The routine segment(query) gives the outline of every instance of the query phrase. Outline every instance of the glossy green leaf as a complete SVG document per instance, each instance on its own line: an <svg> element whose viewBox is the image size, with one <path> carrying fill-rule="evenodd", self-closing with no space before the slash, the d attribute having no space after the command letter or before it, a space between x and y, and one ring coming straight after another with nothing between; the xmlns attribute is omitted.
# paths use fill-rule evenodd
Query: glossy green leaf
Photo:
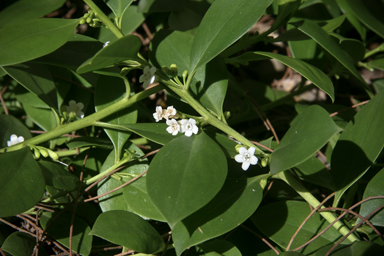
<svg viewBox="0 0 384 256"><path fill-rule="evenodd" d="M159 233L147 222L140 217L132 213L120 210L115 210L102 213L97 219L90 234L101 237L109 241L126 247L137 252L151 254L161 250L165 247L165 243Z"/></svg>
<svg viewBox="0 0 384 256"><path fill-rule="evenodd" d="M272 0L249 1L247 0L216 0L208 10L200 24L192 44L190 62L189 74L193 74L196 69L210 61L245 34L257 21L262 15L268 6L271 4Z"/></svg>
<svg viewBox="0 0 384 256"><path fill-rule="evenodd" d="M290 251L286 251L281 253L278 255L283 256L303 256L305 255L301 253L294 251L296 252Z"/></svg>
<svg viewBox="0 0 384 256"><path fill-rule="evenodd" d="M0 12L0 28L11 23L19 22L24 20L28 20L35 19L42 17L47 14L54 11L62 6L65 2L65 0L32 0L34 1L26 0L19 0L6 8Z"/></svg>
<svg viewBox="0 0 384 256"><path fill-rule="evenodd" d="M56 127L57 123L56 122L56 118L53 111L48 107L46 103L45 103L34 94L27 91L24 87L18 86L15 91L17 100L21 102L23 105L24 110L28 116L33 122L45 131L49 131Z"/></svg>
<svg viewBox="0 0 384 256"><path fill-rule="evenodd" d="M291 0L287 1L274 1L278 3L278 11L276 19L272 25L271 29L270 30L272 31L277 29L285 25L299 8L302 2L301 0Z"/></svg>
<svg viewBox="0 0 384 256"><path fill-rule="evenodd" d="M297 117L290 128L280 142L280 143L272 155L270 168L272 173L275 174L279 172L287 170L304 162L312 156L326 144L331 137L340 131L340 129L333 121L327 112L322 108L316 105L314 105L309 107Z"/></svg>
<svg viewBox="0 0 384 256"><path fill-rule="evenodd" d="M384 71L384 58L377 58L372 60L368 62L367 63L368 67L369 67L379 70Z"/></svg>
<svg viewBox="0 0 384 256"><path fill-rule="evenodd" d="M223 103L226 95L228 84L228 73L227 68L224 62L221 58L214 58L211 62L204 66L198 69L194 76L193 82L190 87L194 97L196 99L205 107L220 117L224 116L223 111Z"/></svg>
<svg viewBox="0 0 384 256"><path fill-rule="evenodd" d="M348 70L360 81L368 93L370 90L366 83L357 70L353 63L351 57L346 54L339 45L333 41L329 34L318 25L314 22L307 20L303 22L296 25L300 31L312 38L314 40L337 60Z"/></svg>
<svg viewBox="0 0 384 256"><path fill-rule="evenodd" d="M272 58L277 60L288 66L299 73L314 84L320 89L327 93L334 102L334 88L332 83L328 76L321 71L317 68L303 61L278 54L271 53L267 52L247 52L238 57L232 58L226 61L228 64L241 63L246 63L249 61L261 60L269 58ZM263 57L266 56L267 58Z"/></svg>
<svg viewBox="0 0 384 256"><path fill-rule="evenodd" d="M113 148L113 146L109 140L101 138L93 137L87 137L83 136L85 137L76 138L72 139L68 142L66 143L68 147L70 150L72 149L84 147L93 146L106 149L112 150Z"/></svg>
<svg viewBox="0 0 384 256"><path fill-rule="evenodd" d="M350 11L367 27L383 38L384 38L384 24L371 13L365 5L363 1L361 0L349 1L341 0L343 1L337 0L338 3L342 2L343 5L348 5L348 10Z"/></svg>
<svg viewBox="0 0 384 256"><path fill-rule="evenodd" d="M8 236L7 238L4 242L1 248L4 251L9 253L14 256L29 256L33 254L34 248L36 244L36 239L30 235L26 233L22 232L15 232Z"/></svg>
<svg viewBox="0 0 384 256"><path fill-rule="evenodd" d="M164 123L137 123L135 124L125 124L121 125L122 129L126 129L135 133L145 138L161 145L164 145L174 139L179 137L184 136L184 135L180 133L174 136L166 131L166 128L169 126Z"/></svg>
<svg viewBox="0 0 384 256"><path fill-rule="evenodd" d="M6 67L2 67L10 76L22 85L29 91L34 94L47 104L50 108L57 109L57 95L56 88L51 75L47 68L43 65L29 62L30 63L25 63Z"/></svg>
<svg viewBox="0 0 384 256"><path fill-rule="evenodd" d="M300 178L306 181L319 186L324 187L332 191L334 191L334 186L332 180L332 178L330 172L324 165L320 160L315 157L310 157L309 159L300 164L296 166L296 172Z"/></svg>
<svg viewBox="0 0 384 256"><path fill-rule="evenodd" d="M138 58L137 55L140 49L141 45L141 40L137 36L131 35L123 37L105 47L104 47L91 58L84 62L76 71L80 74L104 68L115 64L121 61L128 60L134 60Z"/></svg>
<svg viewBox="0 0 384 256"><path fill-rule="evenodd" d="M47 233L61 244L68 248L69 248L69 232L71 224L72 215L71 213L63 212L58 216L58 214L49 212L44 212L40 217L40 223L44 230L47 229ZM85 221L79 217L75 215L73 223L73 230L72 245L73 251L86 256L90 255L92 247L92 242L93 238L91 234L90 236L91 229ZM47 228L48 224L49 226L48 230Z"/></svg>
<svg viewBox="0 0 384 256"><path fill-rule="evenodd" d="M79 34L73 34L64 45L59 48L55 51L47 55L40 57L36 61L47 64L69 68L75 70L83 63L87 60L94 56L104 45L96 39Z"/></svg>
<svg viewBox="0 0 384 256"><path fill-rule="evenodd" d="M182 77L181 76L184 71L189 69L189 54L191 47L193 39L192 35L184 32L176 31L164 30L160 30L155 36L151 43L149 55L150 60L155 66L160 67L165 66L170 67L171 64L176 64L178 69L178 76Z"/></svg>
<svg viewBox="0 0 384 256"><path fill-rule="evenodd" d="M134 1L132 0L104 0L104 1L111 9L117 17L122 17L124 13L131 4Z"/></svg>
<svg viewBox="0 0 384 256"><path fill-rule="evenodd" d="M227 161L225 155L219 146L203 132L199 134L190 137L184 136L175 139L166 144L156 155L152 161L147 174L147 187L148 193L152 201L166 219L170 226L174 227L176 223L193 213L208 203L219 191L223 185L227 174ZM215 159L215 161L206 161L211 159Z"/></svg>
<svg viewBox="0 0 384 256"><path fill-rule="evenodd" d="M138 4L138 11L144 13L145 13L168 12L182 10L184 7L186 0L141 0Z"/></svg>
<svg viewBox="0 0 384 256"><path fill-rule="evenodd" d="M377 95L356 114L354 118L346 127L340 137L333 151L331 161L331 171L336 191L334 202L334 206L337 205L341 197L348 188L353 184L364 174L379 155L384 145L384 131L382 128L384 124L384 100L384 91Z"/></svg>
<svg viewBox="0 0 384 256"><path fill-rule="evenodd" d="M217 239L215 240L209 241L199 245L199 248L201 248L207 256L215 256L219 255L228 256L240 256L242 255L238 248L235 247L232 243L225 240L221 240Z"/></svg>
<svg viewBox="0 0 384 256"><path fill-rule="evenodd" d="M98 81L95 87L95 108L97 112L115 103L123 98L126 92L124 83L122 79L117 77L104 76L100 76ZM112 124L123 124L136 123L137 117L137 105L135 104L129 107L118 111L104 119L102 121ZM127 131L118 131L110 129L104 129L108 136L111 140L115 148L116 159L120 158L120 154L123 146L131 135L131 133Z"/></svg>
<svg viewBox="0 0 384 256"><path fill-rule="evenodd" d="M384 189L383 185L384 175L384 169L381 169L379 173L378 173L371 179L366 188L364 192L363 199L370 197L376 196L380 196L384 195ZM368 215L384 204L384 199L372 199L362 204L359 214L364 217ZM369 220L373 225L384 227L384 210L382 209L372 216Z"/></svg>
<svg viewBox="0 0 384 256"><path fill-rule="evenodd" d="M0 66L6 66L28 61L50 53L54 51L67 42L67 41L73 33L78 23L78 19L52 19L47 18L43 19L30 20L16 23L0 28Z"/></svg>
<svg viewBox="0 0 384 256"><path fill-rule="evenodd" d="M345 255L352 256L380 256L384 254L384 250L383 247L373 242L365 241L358 241L350 245L339 245L334 249L330 255L333 256L347 256ZM332 245L330 245L320 249L318 252L316 252L315 256L322 256L324 255L331 249Z"/></svg>
<svg viewBox="0 0 384 256"><path fill-rule="evenodd" d="M311 210L306 202L296 201L280 201L259 207L251 219L258 229L263 232L264 235L268 237L284 249L286 248L291 238L308 215L310 214ZM315 213L305 224L295 238L291 246L291 251L300 246L319 233L328 226L328 222L324 221L319 213ZM318 238L310 243L305 248L297 251L306 255L313 253L324 246L335 242L341 238L341 234L333 228L330 228Z"/></svg>
<svg viewBox="0 0 384 256"><path fill-rule="evenodd" d="M233 178L227 179L219 193L206 205L191 215L176 224L173 230L173 239L177 254L180 255L183 251L189 247L223 234L233 229L252 215L259 205L262 198L262 190L259 184L260 177L247 179L243 178L235 179Z"/></svg>
<svg viewBox="0 0 384 256"><path fill-rule="evenodd" d="M349 4L349 1L343 0L336 0L336 2L343 13L345 13L348 20L354 27L357 31L364 42L366 39L366 34L367 30L365 26L360 22L358 17L356 17Z"/></svg>
<svg viewBox="0 0 384 256"><path fill-rule="evenodd" d="M144 14L137 11L138 7L135 5L130 5L124 13L122 18L121 21L121 31L124 35L128 35L135 31L144 21L145 20L145 16ZM119 39L108 29L109 28L101 27L99 33L98 40L104 43L108 41L110 41L110 43L114 42Z"/></svg>
<svg viewBox="0 0 384 256"><path fill-rule="evenodd" d="M203 16L196 12L190 9L185 9L180 11L174 12L172 12L169 17L168 22L171 30L175 30L185 32L192 34L195 34L196 30L200 23L203 17Z"/></svg>
<svg viewBox="0 0 384 256"><path fill-rule="evenodd" d="M1 148L6 147L7 147L7 141L9 141L12 134L16 134L18 136L23 136L25 140L29 139L32 137L30 133L28 128L12 115L2 115L4 114L0 115L0 146Z"/></svg>
<svg viewBox="0 0 384 256"><path fill-rule="evenodd" d="M0 200L5 207L0 207L0 217L12 216L23 212L29 209L39 202L44 191L45 185L44 178L38 165L34 159L28 147L16 151L0 154L0 166L2 166L0 173L0 187L2 188L0 191Z"/></svg>
<svg viewBox="0 0 384 256"><path fill-rule="evenodd" d="M78 186L79 179L73 174L71 173L67 170L65 170L63 165L62 164L46 161L39 161L38 163L44 176L45 180L47 186L51 186L57 189L69 191L74 191Z"/></svg>

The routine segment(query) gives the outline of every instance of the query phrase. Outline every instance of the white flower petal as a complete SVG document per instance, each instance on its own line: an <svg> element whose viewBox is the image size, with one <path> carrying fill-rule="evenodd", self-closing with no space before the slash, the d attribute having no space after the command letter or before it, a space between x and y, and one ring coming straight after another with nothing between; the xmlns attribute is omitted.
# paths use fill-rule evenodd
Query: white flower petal
<svg viewBox="0 0 384 256"><path fill-rule="evenodd" d="M198 133L198 128L195 124L195 126L193 126L192 131L195 135L196 134Z"/></svg>
<svg viewBox="0 0 384 256"><path fill-rule="evenodd" d="M245 147L240 147L239 150L239 154L244 155L244 154L249 152L248 151Z"/></svg>
<svg viewBox="0 0 384 256"><path fill-rule="evenodd" d="M256 149L254 148L256 147L250 147L248 150L248 151L250 155L254 155Z"/></svg>
<svg viewBox="0 0 384 256"><path fill-rule="evenodd" d="M156 67L154 67L152 66L149 71L150 71L150 74L153 75L154 75L154 74L156 71L157 70ZM148 67L148 66L147 65L147 67Z"/></svg>
<svg viewBox="0 0 384 256"><path fill-rule="evenodd" d="M248 168L249 168L250 164L248 161L245 161L244 163L243 161L242 168L245 172Z"/></svg>
<svg viewBox="0 0 384 256"><path fill-rule="evenodd" d="M239 163L245 162L244 161L243 155L239 154L235 156L235 161Z"/></svg>
<svg viewBox="0 0 384 256"><path fill-rule="evenodd" d="M186 130L185 132L185 136L190 137L192 135L192 131L190 130Z"/></svg>
<svg viewBox="0 0 384 256"><path fill-rule="evenodd" d="M258 159L256 156L252 156L250 160L250 164L255 165L257 164L258 160Z"/></svg>

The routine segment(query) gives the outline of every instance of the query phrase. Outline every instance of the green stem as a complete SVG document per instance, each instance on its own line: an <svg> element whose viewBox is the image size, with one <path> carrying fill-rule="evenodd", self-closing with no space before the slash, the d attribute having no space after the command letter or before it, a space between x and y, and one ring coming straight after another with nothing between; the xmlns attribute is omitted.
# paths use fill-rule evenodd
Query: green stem
<svg viewBox="0 0 384 256"><path fill-rule="evenodd" d="M20 149L28 145L36 145L56 138L68 133L81 129L85 127L94 125L98 121L104 118L141 100L163 89L159 86L156 86L142 92L136 94L129 98L124 98L117 102L93 114L71 123L64 125L59 126L52 130L38 136L32 138L23 142L7 148L0 149L0 152L13 151Z"/></svg>
<svg viewBox="0 0 384 256"><path fill-rule="evenodd" d="M77 155L91 148L92 147L86 147L82 148L69 150L55 151L59 157L61 157Z"/></svg>
<svg viewBox="0 0 384 256"><path fill-rule="evenodd" d="M306 190L306 188L299 183L296 178L292 175L290 171L283 171L285 172L280 172L277 176L284 181L289 185L304 199L313 207L316 208L320 203L310 192ZM348 227L347 227L339 220L333 224L333 226L338 232L344 236L346 236L349 232L350 231ZM334 214L330 212L319 212L321 216L325 219L330 223L331 223L336 220L336 218ZM351 242L360 241L360 239L356 236L354 234L350 234L347 239L351 241ZM321 206L320 210L326 207L322 206Z"/></svg>
<svg viewBox="0 0 384 256"><path fill-rule="evenodd" d="M384 51L384 43L383 43L374 49L365 53L364 59L365 59L379 52Z"/></svg>
<svg viewBox="0 0 384 256"><path fill-rule="evenodd" d="M183 99L201 115L208 123L224 132L248 147L255 147L256 149L256 154L259 154L264 155L264 152L236 131L229 126L218 119L212 114L208 111L197 101L190 95L188 91L175 88L171 86L168 87L171 89ZM167 81L164 81L165 84L167 84Z"/></svg>
<svg viewBox="0 0 384 256"><path fill-rule="evenodd" d="M126 163L130 161L132 159L129 157L125 158L124 158L118 162L113 164L113 165L106 170L95 176L87 180L86 180L85 184L88 185L98 180L104 176L110 173L119 167Z"/></svg>
<svg viewBox="0 0 384 256"><path fill-rule="evenodd" d="M125 36L122 33L115 25L92 0L84 0L85 3L95 12L97 17L101 20L103 24L107 26L107 27L117 38L121 38Z"/></svg>

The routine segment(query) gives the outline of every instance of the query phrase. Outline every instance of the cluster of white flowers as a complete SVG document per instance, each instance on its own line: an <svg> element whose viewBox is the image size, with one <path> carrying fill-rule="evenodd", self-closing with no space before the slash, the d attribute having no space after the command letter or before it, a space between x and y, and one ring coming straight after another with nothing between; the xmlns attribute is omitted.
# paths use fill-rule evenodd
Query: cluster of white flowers
<svg viewBox="0 0 384 256"><path fill-rule="evenodd" d="M143 73L139 78L139 82L142 83L143 83L143 87L146 88L147 86L155 81L156 76L154 75L157 69L155 67L151 67L147 66L144 69Z"/></svg>
<svg viewBox="0 0 384 256"><path fill-rule="evenodd" d="M156 110L156 111L153 115L153 116L156 121L157 122L163 119L163 118L166 119L166 124L168 125L167 132L168 132L173 135L177 135L179 132L183 133L187 136L189 137L193 134L197 134L198 132L198 128L196 124L196 120L192 118L188 119L190 120L184 119L178 121L174 118L178 118L178 115L176 109L172 106L170 106L166 109L162 109L162 107L157 105Z"/></svg>
<svg viewBox="0 0 384 256"><path fill-rule="evenodd" d="M235 156L235 161L239 163L242 163L242 168L245 172L248 169L251 164L254 165L256 165L258 161L258 158L255 156L254 155L256 149L254 148L256 147L250 147L248 150L244 147L240 147L239 150L239 154Z"/></svg>
<svg viewBox="0 0 384 256"><path fill-rule="evenodd" d="M7 146L9 147L22 142L24 141L24 138L21 136L18 137L16 134L12 134L10 137L10 141L7 141Z"/></svg>

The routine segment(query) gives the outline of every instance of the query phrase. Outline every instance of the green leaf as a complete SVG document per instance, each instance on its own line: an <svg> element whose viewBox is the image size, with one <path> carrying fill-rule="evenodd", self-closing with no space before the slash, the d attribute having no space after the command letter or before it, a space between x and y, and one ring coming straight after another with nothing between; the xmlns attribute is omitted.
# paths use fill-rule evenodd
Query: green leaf
<svg viewBox="0 0 384 256"><path fill-rule="evenodd" d="M160 30L155 36L151 43L150 48L149 56L150 60L155 66L160 67L165 66L170 67L171 64L176 64L178 69L178 76L181 77L184 70L188 70L189 66L189 54L191 47L193 39L192 35L184 32L167 30Z"/></svg>
<svg viewBox="0 0 384 256"><path fill-rule="evenodd" d="M4 71L22 85L29 91L34 94L47 104L50 108L57 109L57 95L56 88L51 75L48 69L43 65L35 63L30 62L6 67L3 67Z"/></svg>
<svg viewBox="0 0 384 256"><path fill-rule="evenodd" d="M93 137L87 137L85 136L83 137L71 139L69 142L66 143L68 147L70 150L72 149L84 147L92 146L101 148L113 150L113 146L109 140L101 138Z"/></svg>
<svg viewBox="0 0 384 256"><path fill-rule="evenodd" d="M127 129L125 130L131 131L145 138L161 145L164 145L174 139L185 135L178 133L180 134L174 136L167 132L166 129L169 126L164 123L137 123L135 124L125 124L121 125L122 129Z"/></svg>
<svg viewBox="0 0 384 256"><path fill-rule="evenodd" d="M105 76L100 76L98 81L95 87L95 108L97 112L117 102L123 98L126 92L124 83L122 79L117 77ZM137 105L135 104L129 107L118 111L104 119L102 121L112 124L118 124L136 123L137 117ZM120 155L122 148L128 139L130 137L131 133L127 131L118 131L110 129L104 129L108 136L111 140L115 148L115 154L117 157L115 161L120 158Z"/></svg>
<svg viewBox="0 0 384 256"><path fill-rule="evenodd" d="M219 193L206 205L191 215L176 224L172 232L177 254L179 255L187 248L202 242L221 235L235 228L241 223L251 216L260 204L262 197L262 190L259 185L259 181L263 176L252 178L247 179L243 178L236 179L232 178L227 179Z"/></svg>
<svg viewBox="0 0 384 256"><path fill-rule="evenodd" d="M383 247L373 242L365 241L358 241L350 245L339 245L334 249L330 255L335 256L365 256L369 255L370 256L380 256L384 254L384 250ZM315 256L322 256L324 255L331 249L332 245L330 245L322 248L317 252L316 252Z"/></svg>
<svg viewBox="0 0 384 256"><path fill-rule="evenodd" d="M384 195L384 189L383 185L384 175L384 168L371 179L366 188L364 192L363 199L365 199L369 197L380 196ZM384 199L372 199L362 204L359 214L364 217L368 215L384 204ZM373 225L378 226L384 227L384 210L382 209L374 214L369 220ZM362 220L360 218L359 222Z"/></svg>
<svg viewBox="0 0 384 256"><path fill-rule="evenodd" d="M0 12L0 28L11 23L19 22L24 20L28 20L35 19L42 17L49 13L54 11L62 6L65 2L65 0L36 0L32 1L28 0L19 0L6 8Z"/></svg>
<svg viewBox="0 0 384 256"><path fill-rule="evenodd" d="M274 1L278 3L278 11L276 19L272 25L270 31L273 31L285 25L295 13L298 9L300 6L302 2L301 0L292 0L288 1Z"/></svg>
<svg viewBox="0 0 384 256"><path fill-rule="evenodd" d="M73 34L64 45L59 48L55 51L49 54L36 59L36 61L47 64L68 68L75 70L83 63L87 60L94 56L104 45L96 39L79 34Z"/></svg>
<svg viewBox="0 0 384 256"><path fill-rule="evenodd" d="M19 150L0 154L0 166L3 166L0 170L0 187L2 188L0 191L0 200L5 207L0 207L0 217L5 217L15 215L23 212L29 209L39 202L43 194L45 187L45 183L44 178L38 165L34 159L28 147Z"/></svg>
<svg viewBox="0 0 384 256"><path fill-rule="evenodd" d="M47 233L61 244L68 248L69 248L69 232L71 225L72 213L62 212L59 214L48 212L44 212L40 218L40 222L44 230L48 229L47 230ZM85 221L79 217L75 215L73 223L73 230L72 245L73 251L83 255L87 256L91 253L93 236L89 235L91 229Z"/></svg>
<svg viewBox="0 0 384 256"><path fill-rule="evenodd" d="M356 114L353 120L349 122L337 142L332 154L331 163L331 172L333 179L336 192L334 200L334 206L336 206L344 192L360 178L364 174L379 155L384 145L384 131L382 128L384 125L384 101L384 91L377 95Z"/></svg>
<svg viewBox="0 0 384 256"><path fill-rule="evenodd" d="M310 214L311 210L306 202L294 201L279 201L281 202L272 203L258 208L254 215L250 218L258 229L266 236L283 248L286 249L291 238L308 215ZM319 213L315 213L304 225L294 240L290 248L292 250L300 246L319 233L328 226L328 223L324 221ZM318 238L310 243L305 248L297 251L306 255L313 253L324 246L335 242L342 237L336 229L330 228Z"/></svg>
<svg viewBox="0 0 384 256"><path fill-rule="evenodd" d="M200 134L189 137L183 136L175 139L165 145L156 155L152 161L147 174L147 187L148 193L152 201L166 219L170 226L174 227L176 223L193 213L208 203L219 191L223 185L227 174L227 161L223 152L217 144L204 133L202 131Z"/></svg>
<svg viewBox="0 0 384 256"><path fill-rule="evenodd" d="M111 66L121 61L128 60L135 60L139 57L136 56L140 49L141 45L141 40L136 36L132 35L128 35L119 39L98 51L94 56L86 61L77 69L77 73L81 74Z"/></svg>
<svg viewBox="0 0 384 256"><path fill-rule="evenodd" d="M359 19L364 25L383 38L384 38L384 24L378 19L368 10L363 1L359 0L352 1L338 0L337 0L338 4L343 6L348 5L347 10L353 13L355 17Z"/></svg>
<svg viewBox="0 0 384 256"><path fill-rule="evenodd" d="M23 104L24 111L25 111L29 118L31 118L34 123L44 130L47 131L51 130L56 127L57 123L56 122L56 118L54 113L50 107L40 99L34 94L27 91L24 87L18 86L15 91L16 93L16 97L19 102Z"/></svg>
<svg viewBox="0 0 384 256"><path fill-rule="evenodd" d="M45 180L47 186L51 186L57 189L69 191L74 191L77 187L79 180L75 175L64 169L63 165L57 163L46 161L39 161L38 163L41 169L44 176Z"/></svg>
<svg viewBox="0 0 384 256"><path fill-rule="evenodd" d="M340 46L336 43L334 41L327 32L314 22L307 20L301 23L295 24L299 30L310 37L314 40L337 60L359 80L368 93L370 93L370 89L353 64L352 58L344 52Z"/></svg>
<svg viewBox="0 0 384 256"><path fill-rule="evenodd" d="M147 222L140 217L132 213L120 210L115 210L102 213L97 219L90 234L98 236L109 241L126 247L137 252L151 254L161 250L166 246L162 238L156 230Z"/></svg>
<svg viewBox="0 0 384 256"><path fill-rule="evenodd" d="M28 61L50 53L54 51L64 44L73 33L78 23L78 19L55 19L45 18L43 19L30 20L12 24L1 28L0 31L0 66L6 66Z"/></svg>
<svg viewBox="0 0 384 256"><path fill-rule="evenodd" d="M229 64L238 63L242 63L250 61L263 60L263 59L272 58L277 60L290 67L299 73L314 84L320 89L329 95L332 101L334 101L334 90L333 85L331 81L328 76L324 74L321 70L305 62L298 59L292 58L278 54L271 53L267 52L247 52L238 57L232 58L226 61Z"/></svg>
<svg viewBox="0 0 384 256"><path fill-rule="evenodd" d="M223 103L226 95L228 84L228 72L224 62L221 58L214 58L211 62L204 66L198 69L194 76L193 81L190 87L192 92L194 93L194 98L198 100L205 107L214 113L219 117L223 117Z"/></svg>
<svg viewBox="0 0 384 256"><path fill-rule="evenodd" d="M290 128L284 136L275 151L272 153L270 170L272 174L275 174L287 170L304 162L312 156L326 144L331 137L340 131L340 129L333 121L327 112L319 106L314 105L309 107L297 117Z"/></svg>
<svg viewBox="0 0 384 256"><path fill-rule="evenodd" d="M216 0L208 10L200 24L192 44L189 72L189 74L193 74L195 70L207 63L231 45L247 32L257 21L263 14L267 7L271 4L272 0L249 1L247 0Z"/></svg>
<svg viewBox="0 0 384 256"><path fill-rule="evenodd" d="M122 17L124 13L131 4L134 1L132 0L104 0L108 6L109 6L116 16L121 18Z"/></svg>
<svg viewBox="0 0 384 256"><path fill-rule="evenodd" d="M360 22L358 17L356 17L356 16L352 10L348 2L350 1L342 0L336 0L336 2L343 13L345 13L349 22L352 24L359 34L360 36L363 41L366 41L366 27L361 23Z"/></svg>
<svg viewBox="0 0 384 256"><path fill-rule="evenodd" d="M184 7L186 0L140 0L138 4L138 12L146 13L165 12L175 11L182 10Z"/></svg>
<svg viewBox="0 0 384 256"><path fill-rule="evenodd" d="M324 187L334 192L334 188L331 175L330 172L324 165L320 160L315 157L310 157L309 159L300 164L296 166L296 172L300 178L306 181L319 186Z"/></svg>
<svg viewBox="0 0 384 256"><path fill-rule="evenodd" d="M4 242L1 248L3 250L9 253L14 256L29 256L33 254L34 248L36 244L36 239L30 235L26 233L22 232L15 232L8 236L7 238Z"/></svg>
<svg viewBox="0 0 384 256"><path fill-rule="evenodd" d="M216 240L209 241L199 245L199 248L201 248L207 256L215 256L219 255L228 256L240 256L242 255L238 248L237 248L230 242L229 241L216 239Z"/></svg>
<svg viewBox="0 0 384 256"><path fill-rule="evenodd" d="M7 147L7 141L9 141L12 134L16 134L18 136L23 136L25 141L26 140L32 138L28 128L12 115L7 115L1 114L0 117L0 147L3 148L3 147Z"/></svg>

